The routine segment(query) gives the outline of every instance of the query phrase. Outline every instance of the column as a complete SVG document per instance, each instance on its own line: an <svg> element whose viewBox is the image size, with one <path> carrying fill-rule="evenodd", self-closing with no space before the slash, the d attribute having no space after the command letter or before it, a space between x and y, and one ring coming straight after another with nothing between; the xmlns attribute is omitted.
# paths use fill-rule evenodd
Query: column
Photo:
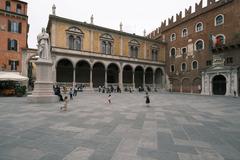
<svg viewBox="0 0 240 160"><path fill-rule="evenodd" d="M123 39L121 35L120 44L120 55L123 56Z"/></svg>
<svg viewBox="0 0 240 160"><path fill-rule="evenodd" d="M134 77L132 77L133 89L135 89L135 72L133 71L132 73L134 74L132 76Z"/></svg>
<svg viewBox="0 0 240 160"><path fill-rule="evenodd" d="M233 73L234 79L234 86L233 91L237 92L236 93L236 96L240 96L237 94L239 93L238 86L239 85L240 85L239 83L238 85L238 73L236 69Z"/></svg>
<svg viewBox="0 0 240 160"><path fill-rule="evenodd" d="M153 89L154 91L156 87L155 80L155 71L153 74Z"/></svg>
<svg viewBox="0 0 240 160"><path fill-rule="evenodd" d="M145 70L143 70L143 87L145 90Z"/></svg>
<svg viewBox="0 0 240 160"><path fill-rule="evenodd" d="M147 57L147 51L146 40L144 43L144 59L148 58Z"/></svg>
<svg viewBox="0 0 240 160"><path fill-rule="evenodd" d="M73 69L73 87L75 87L76 83L76 71L75 73L76 69L74 67Z"/></svg>
<svg viewBox="0 0 240 160"><path fill-rule="evenodd" d="M119 82L118 83L121 90L123 90L123 77L122 79L123 75L122 77L123 71L122 73L122 68L120 68L119 75Z"/></svg>
<svg viewBox="0 0 240 160"><path fill-rule="evenodd" d="M105 87L107 87L107 69L105 69Z"/></svg>
<svg viewBox="0 0 240 160"><path fill-rule="evenodd" d="M228 73L224 75L226 75L226 94L224 95L228 96L231 95L231 78L230 74L232 73Z"/></svg>
<svg viewBox="0 0 240 160"><path fill-rule="evenodd" d="M201 94L204 95L205 95L205 75L203 71L201 76L202 78L201 77L202 81L202 85Z"/></svg>
<svg viewBox="0 0 240 160"><path fill-rule="evenodd" d="M93 71L92 73L92 68L90 68L90 88L92 89L93 88L92 75Z"/></svg>
<svg viewBox="0 0 240 160"><path fill-rule="evenodd" d="M94 31L90 30L90 51L93 52L93 44L94 46L93 42L94 44L93 37L93 32Z"/></svg>

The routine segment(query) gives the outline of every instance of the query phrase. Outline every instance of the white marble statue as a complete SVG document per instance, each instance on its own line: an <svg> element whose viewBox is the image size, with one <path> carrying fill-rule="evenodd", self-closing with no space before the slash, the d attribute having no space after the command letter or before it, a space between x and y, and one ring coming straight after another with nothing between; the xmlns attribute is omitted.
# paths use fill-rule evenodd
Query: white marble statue
<svg viewBox="0 0 240 160"><path fill-rule="evenodd" d="M47 33L46 32L45 28L42 28L42 32L40 34L39 33L37 37L38 45L38 52L39 58L44 59L51 59L49 43L49 34Z"/></svg>

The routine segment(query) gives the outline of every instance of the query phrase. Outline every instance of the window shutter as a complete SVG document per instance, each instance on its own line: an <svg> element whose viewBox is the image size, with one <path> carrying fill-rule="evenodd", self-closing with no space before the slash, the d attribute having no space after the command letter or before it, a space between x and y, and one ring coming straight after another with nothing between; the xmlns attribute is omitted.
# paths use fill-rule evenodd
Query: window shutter
<svg viewBox="0 0 240 160"><path fill-rule="evenodd" d="M14 40L14 49L16 52L18 47L17 40Z"/></svg>
<svg viewBox="0 0 240 160"><path fill-rule="evenodd" d="M18 32L21 33L22 33L22 23L19 23L18 28Z"/></svg>
<svg viewBox="0 0 240 160"><path fill-rule="evenodd" d="M11 32L11 22L12 21L8 20L8 32Z"/></svg>
<svg viewBox="0 0 240 160"><path fill-rule="evenodd" d="M8 39L8 50L11 50L11 41L12 40Z"/></svg>

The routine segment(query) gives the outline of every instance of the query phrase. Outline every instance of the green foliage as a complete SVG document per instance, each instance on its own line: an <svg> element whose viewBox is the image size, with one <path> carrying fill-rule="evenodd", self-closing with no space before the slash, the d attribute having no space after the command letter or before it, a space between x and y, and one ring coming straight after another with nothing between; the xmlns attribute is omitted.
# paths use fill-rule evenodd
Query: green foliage
<svg viewBox="0 0 240 160"><path fill-rule="evenodd" d="M16 95L18 96L22 96L26 94L26 86L17 86L15 89Z"/></svg>

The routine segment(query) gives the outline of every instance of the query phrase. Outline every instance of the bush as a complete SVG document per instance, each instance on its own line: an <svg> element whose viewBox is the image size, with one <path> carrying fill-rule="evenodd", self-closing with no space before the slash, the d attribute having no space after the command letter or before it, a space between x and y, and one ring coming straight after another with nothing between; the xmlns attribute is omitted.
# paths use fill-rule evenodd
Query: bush
<svg viewBox="0 0 240 160"><path fill-rule="evenodd" d="M26 94L26 86L17 86L15 89L15 91L16 95L20 97Z"/></svg>

